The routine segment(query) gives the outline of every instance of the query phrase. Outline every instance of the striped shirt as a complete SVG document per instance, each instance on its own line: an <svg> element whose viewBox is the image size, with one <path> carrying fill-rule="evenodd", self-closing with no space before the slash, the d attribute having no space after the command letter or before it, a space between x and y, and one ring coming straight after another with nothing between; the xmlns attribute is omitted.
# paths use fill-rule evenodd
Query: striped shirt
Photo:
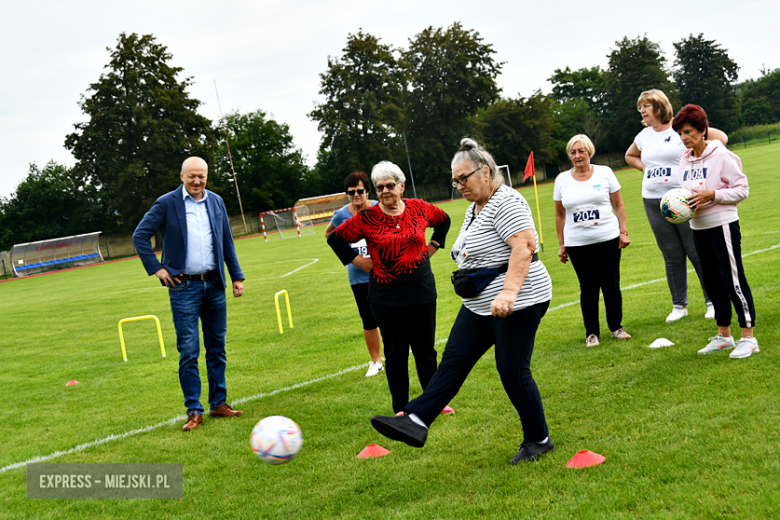
<svg viewBox="0 0 780 520"><path fill-rule="evenodd" d="M506 241L512 236L527 229L533 229L536 237L538 250L538 240L531 211L525 199L515 190L502 184L475 218L474 214L475 204L471 204L467 210L460 232L451 252L451 256L458 264L459 268L467 269L500 266L509 262L511 250ZM531 263L528 275L514 304L514 310L520 310L552 299L552 283L549 275L541 260ZM485 316L491 315L490 305L497 295L502 291L506 272L497 277L475 298L462 298L464 306L474 313Z"/></svg>

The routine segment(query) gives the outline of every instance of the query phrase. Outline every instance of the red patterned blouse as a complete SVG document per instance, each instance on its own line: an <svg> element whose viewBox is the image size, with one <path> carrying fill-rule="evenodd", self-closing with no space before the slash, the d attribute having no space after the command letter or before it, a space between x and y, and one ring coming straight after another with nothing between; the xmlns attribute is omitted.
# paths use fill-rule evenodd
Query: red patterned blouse
<svg viewBox="0 0 780 520"><path fill-rule="evenodd" d="M431 271L425 236L426 229L431 226L434 230L431 240L444 247L446 236L450 226L450 218L443 210L425 201L417 199L402 199L406 207L401 215L391 216L384 213L378 204L362 211L339 226L328 238L328 243L345 266L358 256L349 244L365 239L374 266L369 279L369 302L391 306L412 306L428 303L436 299L435 280Z"/></svg>

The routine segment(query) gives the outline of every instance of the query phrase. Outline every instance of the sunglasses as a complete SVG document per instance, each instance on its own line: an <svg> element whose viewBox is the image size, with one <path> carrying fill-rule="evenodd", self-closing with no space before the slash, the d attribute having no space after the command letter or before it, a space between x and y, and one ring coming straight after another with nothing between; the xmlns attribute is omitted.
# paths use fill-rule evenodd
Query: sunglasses
<svg viewBox="0 0 780 520"><path fill-rule="evenodd" d="M395 188L397 184L395 183L389 183L385 185L377 185L375 186L377 193L381 193L382 192L386 189L389 191L391 191Z"/></svg>
<svg viewBox="0 0 780 520"><path fill-rule="evenodd" d="M355 189L353 190L347 190L347 192L346 193L351 197L356 195L354 194L362 195L366 192L365 191L364 189Z"/></svg>

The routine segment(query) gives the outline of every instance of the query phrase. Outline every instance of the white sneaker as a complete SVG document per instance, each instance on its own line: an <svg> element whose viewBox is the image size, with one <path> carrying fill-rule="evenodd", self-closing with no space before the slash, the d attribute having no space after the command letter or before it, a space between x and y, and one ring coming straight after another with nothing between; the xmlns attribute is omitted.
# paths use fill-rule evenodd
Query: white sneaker
<svg viewBox="0 0 780 520"><path fill-rule="evenodd" d="M753 337L744 337L736 342L736 347L729 357L733 359L744 358L750 357L754 353L760 352L757 340Z"/></svg>
<svg viewBox="0 0 780 520"><path fill-rule="evenodd" d="M670 323L680 320L684 317L688 316L688 309L680 306L674 306L672 311L667 317L665 322Z"/></svg>
<svg viewBox="0 0 780 520"><path fill-rule="evenodd" d="M376 376L382 369L383 371L383 364L380 362L376 362L372 361L369 363L369 367L367 372L364 377L371 377Z"/></svg>
<svg viewBox="0 0 780 520"><path fill-rule="evenodd" d="M611 332L612 337L616 339L630 339L631 335L627 333L624 329L625 328L621 328L619 329Z"/></svg>
<svg viewBox="0 0 780 520"><path fill-rule="evenodd" d="M597 336L594 334L590 334L586 339L586 347L590 347L597 346L599 345L599 341Z"/></svg>
<svg viewBox="0 0 780 520"><path fill-rule="evenodd" d="M715 311L714 307L711 303L707 303L707 310L704 316L706 320L707 319L714 319L715 317Z"/></svg>
<svg viewBox="0 0 780 520"><path fill-rule="evenodd" d="M731 337L726 338L719 334L717 336L709 338L710 342L707 346L703 348L698 351L699 354L708 354L717 351L717 350L730 349L735 347L734 339Z"/></svg>

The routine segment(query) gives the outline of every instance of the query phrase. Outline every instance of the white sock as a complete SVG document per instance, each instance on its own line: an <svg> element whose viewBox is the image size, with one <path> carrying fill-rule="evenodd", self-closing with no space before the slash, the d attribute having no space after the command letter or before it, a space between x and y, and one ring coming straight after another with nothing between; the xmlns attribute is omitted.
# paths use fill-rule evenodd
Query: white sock
<svg viewBox="0 0 780 520"><path fill-rule="evenodd" d="M428 429L428 428L425 424L416 414L412 413L413 414L408 414L408 417L415 423L419 425Z"/></svg>

